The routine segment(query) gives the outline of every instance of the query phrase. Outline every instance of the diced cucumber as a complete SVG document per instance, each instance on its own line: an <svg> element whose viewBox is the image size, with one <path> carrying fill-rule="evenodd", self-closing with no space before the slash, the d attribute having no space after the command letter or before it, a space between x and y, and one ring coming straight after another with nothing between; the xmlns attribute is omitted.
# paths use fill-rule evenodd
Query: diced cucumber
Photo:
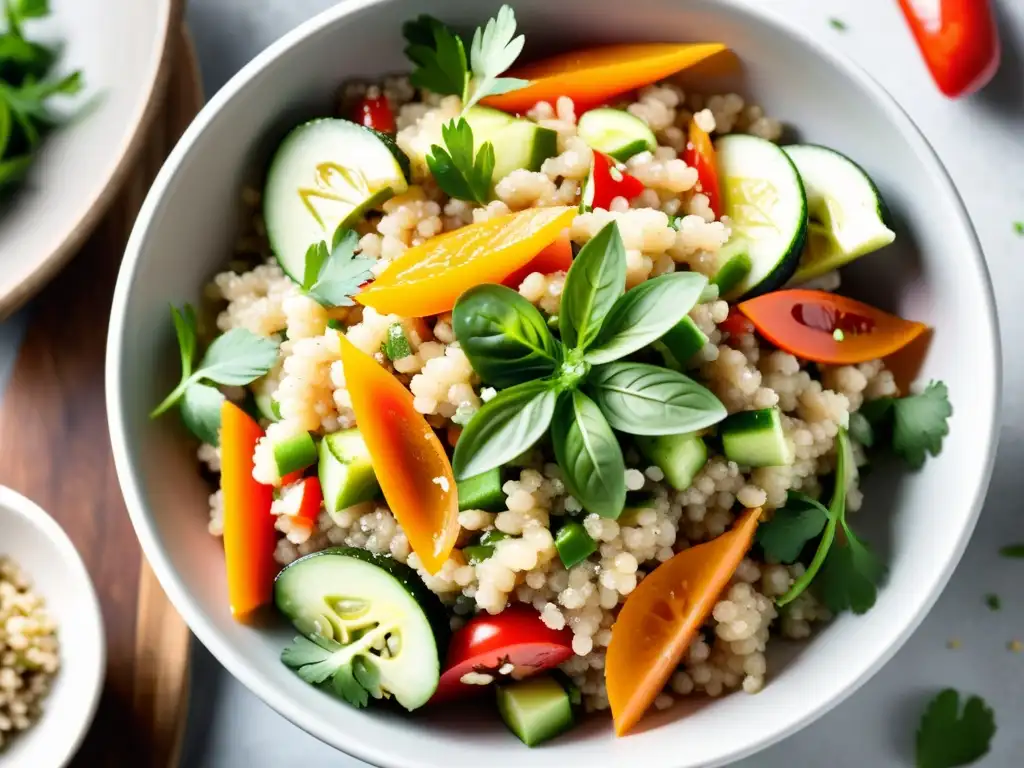
<svg viewBox="0 0 1024 768"><path fill-rule="evenodd" d="M736 413L729 416L721 425L720 432L724 452L727 458L743 466L760 467L792 465L794 458L791 448L784 434L781 421L781 413L777 407Z"/></svg>
<svg viewBox="0 0 1024 768"><path fill-rule="evenodd" d="M277 608L307 637L321 636L341 644L337 654L345 654L346 658L333 660L342 664L356 661L374 668L379 677L379 689L410 711L428 702L438 685L440 668L439 650L447 636L443 609L437 597L424 586L414 571L390 558L355 549L332 548L300 558L282 570L275 580L274 598Z"/></svg>
<svg viewBox="0 0 1024 768"><path fill-rule="evenodd" d="M580 118L578 124L578 135L593 149L606 154L621 162L643 151L654 152L657 148L657 138L645 122L626 111L612 108L597 108L584 113Z"/></svg>
<svg viewBox="0 0 1024 768"><path fill-rule="evenodd" d="M388 329L385 340L382 344L383 351L389 360L395 361L410 356L412 352L408 339L406 337L401 323L395 322Z"/></svg>
<svg viewBox="0 0 1024 768"><path fill-rule="evenodd" d="M563 565L568 569L584 561L598 549L598 544L580 523L572 521L563 525L559 530L555 539L555 546Z"/></svg>
<svg viewBox="0 0 1024 768"><path fill-rule="evenodd" d="M636 437L638 447L645 457L661 469L667 482L677 490L685 490L691 486L694 478L707 462L708 454L706 445L701 437L694 433L650 437Z"/></svg>
<svg viewBox="0 0 1024 768"><path fill-rule="evenodd" d="M457 482L457 490L459 510L477 509L489 511L498 511L504 508L506 497L502 489L501 471L499 467L480 474Z"/></svg>
<svg viewBox="0 0 1024 768"><path fill-rule="evenodd" d="M302 432L274 441L272 445L274 457L279 477L283 477L292 473L308 467L317 462L317 447L310 433Z"/></svg>
<svg viewBox="0 0 1024 768"><path fill-rule="evenodd" d="M807 201L802 182L793 163L781 148L769 141L749 135L731 134L718 139L715 143L720 180L723 196L723 213L729 217L732 233L730 240L719 252L720 263L725 264L734 256L744 252L751 261L750 272L724 297L731 300L744 296L753 296L768 292L784 285L795 273L807 237L808 221Z"/></svg>
<svg viewBox="0 0 1024 768"><path fill-rule="evenodd" d="M892 243L896 235L886 224L887 210L878 189L860 166L835 150L815 145L791 145L783 148L796 167L805 187L811 224L808 242L792 282L805 282Z"/></svg>
<svg viewBox="0 0 1024 768"><path fill-rule="evenodd" d="M574 723L571 700L566 690L548 674L507 685L497 685L497 706L502 719L514 734L527 746L533 747L570 729Z"/></svg>
<svg viewBox="0 0 1024 768"><path fill-rule="evenodd" d="M677 371L682 371L687 362L708 343L708 338L691 317L686 316L653 345L661 354L667 367Z"/></svg>
<svg viewBox="0 0 1024 768"><path fill-rule="evenodd" d="M335 519L338 512L348 507L368 501L376 497L380 491L368 449L357 429L353 428L324 436L320 446L318 473L327 512Z"/></svg>
<svg viewBox="0 0 1024 768"><path fill-rule="evenodd" d="M368 211L408 188L409 161L389 137L347 120L327 118L305 123L292 130L278 148L271 162L264 191L263 213L272 249L282 268L292 279L301 282L304 274L306 253L310 246L321 241L331 244L338 228L352 226Z"/></svg>
<svg viewBox="0 0 1024 768"><path fill-rule="evenodd" d="M731 255L719 268L711 282L718 286L720 295L728 295L748 276L753 266L750 256L745 252L739 252Z"/></svg>
<svg viewBox="0 0 1024 768"><path fill-rule="evenodd" d="M498 542L511 538L510 535L496 529L492 529L483 533L480 539L480 544L487 546L492 546Z"/></svg>

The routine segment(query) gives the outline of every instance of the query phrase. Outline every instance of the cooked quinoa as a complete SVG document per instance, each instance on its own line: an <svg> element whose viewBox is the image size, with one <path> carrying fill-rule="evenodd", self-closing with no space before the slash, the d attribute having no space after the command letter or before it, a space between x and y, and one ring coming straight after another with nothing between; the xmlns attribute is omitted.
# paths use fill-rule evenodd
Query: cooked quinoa
<svg viewBox="0 0 1024 768"><path fill-rule="evenodd" d="M725 300L696 305L690 316L710 340L687 366L732 412L779 406L795 463L751 470L712 453L690 488L678 492L665 483L663 471L627 449L626 486L645 504L627 508L617 521L587 514L581 521L600 549L584 562L567 571L555 551L551 521L583 509L566 491L559 468L537 448L522 456L503 488L508 508L496 513L470 509L458 515L462 531L457 548L436 575L427 574L391 512L382 501L359 504L332 516L322 510L314 525L290 517L285 487L273 507L280 533L275 556L281 566L329 546L344 545L386 554L417 569L426 585L448 606L453 629L478 610L499 614L511 601L531 604L550 628L570 628L575 656L562 666L582 690L588 711L608 708L603 669L617 611L647 572L680 551L723 534L746 508L762 507L768 517L792 489L818 495L820 479L835 472L835 435L865 400L897 394L893 377L879 361L844 367L817 366L762 346L751 332L733 336L719 328L730 314ZM219 309L215 325L222 331L238 328L281 339L279 364L252 389L273 398L281 413L255 451L255 479L280 487L270 442L300 432L328 433L356 425L341 362L340 334L388 368L413 394L415 407L440 434L465 423L495 391L483 386L455 338L450 315L415 320L355 307L328 310L306 295L272 262L258 217L239 243L243 257L267 261L240 273L231 271L216 275L208 293ZM578 214L570 229L571 241L582 246L614 218L627 248L627 288L666 273L686 269L712 275L717 267L716 252L730 238L729 220L715 220L707 197L695 189L698 173L681 159L690 120L718 135L739 131L778 141L782 125L736 94L702 96L667 81L641 89L635 102L618 105L648 123L660 146L629 158L625 168L648 188L634 201L616 197L609 209ZM563 96L556 104L538 103L527 117L557 132L558 152L536 172L516 170L496 184L496 199L484 206L445 197L423 165L412 164L413 185L359 225L359 248L377 273L408 248L470 223L526 208L578 204L593 152L577 134L574 103ZM809 591L779 610L772 599L786 592L805 567L761 562L745 559L655 706L666 709L676 698L700 691L713 697L736 689L755 694L764 686L768 669L765 650L772 635L805 639L829 614ZM461 110L460 98L417 94L405 78L390 78L382 86L348 85L339 100L344 106L367 94L385 96L396 114L397 144L414 158L424 155L424 143ZM517 289L547 317L558 314L565 272L529 274ZM490 529L512 536L495 544L493 557L471 566L458 548ZM392 363L380 350L390 326L401 323L412 353ZM211 495L210 533L222 533L222 495ZM216 448L203 444L198 458L212 472L220 467ZM847 509L856 510L862 501L854 479ZM248 189L244 199L255 208L260 195ZM823 279L831 290L839 286L837 273Z"/></svg>
<svg viewBox="0 0 1024 768"><path fill-rule="evenodd" d="M18 732L27 730L41 716L43 703L60 664L57 625L45 609L43 599L33 591L27 577L11 559L0 556L0 753Z"/></svg>

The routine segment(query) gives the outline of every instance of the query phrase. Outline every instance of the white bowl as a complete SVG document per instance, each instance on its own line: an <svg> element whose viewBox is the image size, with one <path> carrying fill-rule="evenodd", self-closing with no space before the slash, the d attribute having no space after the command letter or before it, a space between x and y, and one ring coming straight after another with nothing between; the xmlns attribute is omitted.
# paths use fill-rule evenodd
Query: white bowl
<svg viewBox="0 0 1024 768"><path fill-rule="evenodd" d="M26 180L14 197L0 205L0 318L15 310L53 277L92 231L141 148L145 130L158 105L155 98L170 48L167 43L172 25L179 22L182 0L51 0L52 16L40 22L26 22L27 35L64 44L59 66L60 73L81 69L86 87L81 96L70 103L82 108L71 122L49 135ZM61 109L66 102L57 98L53 105Z"/></svg>
<svg viewBox="0 0 1024 768"><path fill-rule="evenodd" d="M228 610L220 542L206 533L208 487L199 477L191 446L171 418L151 423L146 414L176 379L177 355L167 311L168 302L196 301L205 283L231 253L240 185L257 175L283 129L305 116L328 113L340 80L406 70L400 24L424 9L415 0L350 0L304 24L256 58L211 100L176 148L150 192L128 247L114 299L107 363L108 414L118 473L142 545L169 597L200 639L234 675L280 713L323 740L373 764L411 768L471 765L559 767L566 765L688 767L718 765L751 753L808 724L851 693L893 655L932 606L962 554L984 497L993 460L1000 381L998 342L991 288L979 246L961 202L937 158L912 123L887 94L859 68L807 35L764 11L734 0L520 0L514 5L531 50L546 42L558 47L631 40L720 40L730 45L746 64L742 82L730 82L798 130L808 140L833 146L861 162L878 183L895 215L900 245L847 268L844 278L852 294L935 327L934 342L919 378L945 380L956 412L942 453L918 473L877 471L869 478L858 523L889 558L892 571L875 607L864 616L842 615L809 644L773 648L768 685L760 695L732 695L679 718L679 709L650 716L646 722L662 725L616 740L607 719L599 717L542 748L526 752L495 718L473 713L402 718L376 710L357 711L310 688L278 661L280 651L293 633L284 625L255 628L233 622ZM445 0L442 17L457 27L474 27L495 12L499 0Z"/></svg>
<svg viewBox="0 0 1024 768"><path fill-rule="evenodd" d="M69 763L80 745L95 715L105 675L105 641L100 607L88 573L73 544L58 524L36 504L13 490L0 486L0 556L10 556L31 581L33 589L45 599L46 609L57 621L61 664L49 694L42 702L43 715L30 729L15 736L6 750L0 753L0 765L58 768Z"/></svg>

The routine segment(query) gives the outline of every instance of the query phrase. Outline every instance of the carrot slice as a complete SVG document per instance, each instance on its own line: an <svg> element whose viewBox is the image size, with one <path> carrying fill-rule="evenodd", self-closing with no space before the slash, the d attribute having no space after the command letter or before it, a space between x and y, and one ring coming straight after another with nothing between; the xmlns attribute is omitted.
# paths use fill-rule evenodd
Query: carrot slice
<svg viewBox="0 0 1024 768"><path fill-rule="evenodd" d="M568 231L563 231L556 240L542 250L524 266L503 280L503 284L517 290L528 275L535 272L546 275L561 271L567 271L571 266L573 259L572 247Z"/></svg>
<svg viewBox="0 0 1024 768"><path fill-rule="evenodd" d="M409 249L389 265L377 279L355 297L357 301L384 314L399 314L405 317L422 317L451 311L461 293L482 283L501 283L506 277L525 265L567 228L578 212L573 206L530 209L497 217L461 228Z"/></svg>
<svg viewBox="0 0 1024 768"><path fill-rule="evenodd" d="M223 534L230 608L234 617L239 618L248 614L271 599L274 578L278 569L274 556L277 537L271 512L272 488L253 480L253 455L256 443L264 434L257 423L234 403L226 401L222 404L220 441L221 461L221 486L223 501Z"/></svg>
<svg viewBox="0 0 1024 768"><path fill-rule="evenodd" d="M339 334L345 379L360 433L368 448L375 473L389 507L404 531L414 552L429 573L436 573L448 558L455 544L459 530L456 486L450 463L440 441L425 419L413 406L413 396L401 383L374 360Z"/></svg>
<svg viewBox="0 0 1024 768"><path fill-rule="evenodd" d="M601 104L612 97L662 79L726 50L726 46L720 43L689 44L671 43L640 43L615 45L582 50L559 55L515 69L508 75L532 81L526 88L486 98L482 104L512 113L524 113L540 101L555 103L561 95L573 98L578 115L587 108Z"/></svg>
<svg viewBox="0 0 1024 768"><path fill-rule="evenodd" d="M752 543L761 510L754 509L747 512L730 531L708 542L683 551L658 567L643 580L625 602L613 626L605 664L606 686L617 735L622 736L636 724L663 688Z"/></svg>
<svg viewBox="0 0 1024 768"><path fill-rule="evenodd" d="M823 291L803 289L790 289L766 294L738 304L738 309L752 321L757 331L772 344L802 359L826 364L847 365L862 363L891 355L906 346L926 330L927 326L918 322L908 321L847 297Z"/></svg>

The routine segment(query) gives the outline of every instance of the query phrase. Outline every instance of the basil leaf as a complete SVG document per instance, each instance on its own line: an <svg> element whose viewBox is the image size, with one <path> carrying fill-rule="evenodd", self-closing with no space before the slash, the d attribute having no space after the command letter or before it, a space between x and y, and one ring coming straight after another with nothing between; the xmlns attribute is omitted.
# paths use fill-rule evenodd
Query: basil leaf
<svg viewBox="0 0 1024 768"><path fill-rule="evenodd" d="M278 357L278 344L270 339L259 336L243 328L235 328L226 332L212 342L194 376L230 386L243 386L266 374L276 364Z"/></svg>
<svg viewBox="0 0 1024 768"><path fill-rule="evenodd" d="M204 442L215 446L219 444L219 431L221 424L221 409L225 396L216 388L208 385L197 383L188 384L181 401L180 411L183 421L191 433Z"/></svg>
<svg viewBox="0 0 1024 768"><path fill-rule="evenodd" d="M504 390L480 408L465 427L459 438L453 457L453 470L456 480L463 480L503 465L511 461L535 444L546 432L553 416L557 396L552 384L547 381L531 381Z"/></svg>
<svg viewBox="0 0 1024 768"><path fill-rule="evenodd" d="M610 425L615 429L634 435L667 435L694 431L708 427L723 420L727 414L724 405L708 390L683 374L663 368L645 364L616 362L594 368L586 384Z"/></svg>
<svg viewBox="0 0 1024 768"><path fill-rule="evenodd" d="M541 313L517 292L505 286L486 284L472 288L461 295L453 308L452 322L456 337L474 369L486 383L499 388L505 388L522 382L545 377L553 373L561 361L561 347L551 334Z"/></svg>
<svg viewBox="0 0 1024 768"><path fill-rule="evenodd" d="M563 481L572 496L578 500L586 511L615 520L621 513L626 502L625 468L623 456L618 441L596 403L580 391L574 390L562 395L557 404L551 430L552 441L556 460L563 473Z"/></svg>
<svg viewBox="0 0 1024 768"><path fill-rule="evenodd" d="M612 221L582 247L567 274L564 285L559 316L559 325L562 342L569 348L587 349L597 337L603 322L624 289L626 274L626 258L624 245L616 222Z"/></svg>
<svg viewBox="0 0 1024 768"><path fill-rule="evenodd" d="M585 361L596 365L614 361L633 353L659 339L681 321L696 304L707 282L707 277L695 272L681 272L664 275L644 282L628 291L616 301L604 322L595 344L586 352Z"/></svg>

